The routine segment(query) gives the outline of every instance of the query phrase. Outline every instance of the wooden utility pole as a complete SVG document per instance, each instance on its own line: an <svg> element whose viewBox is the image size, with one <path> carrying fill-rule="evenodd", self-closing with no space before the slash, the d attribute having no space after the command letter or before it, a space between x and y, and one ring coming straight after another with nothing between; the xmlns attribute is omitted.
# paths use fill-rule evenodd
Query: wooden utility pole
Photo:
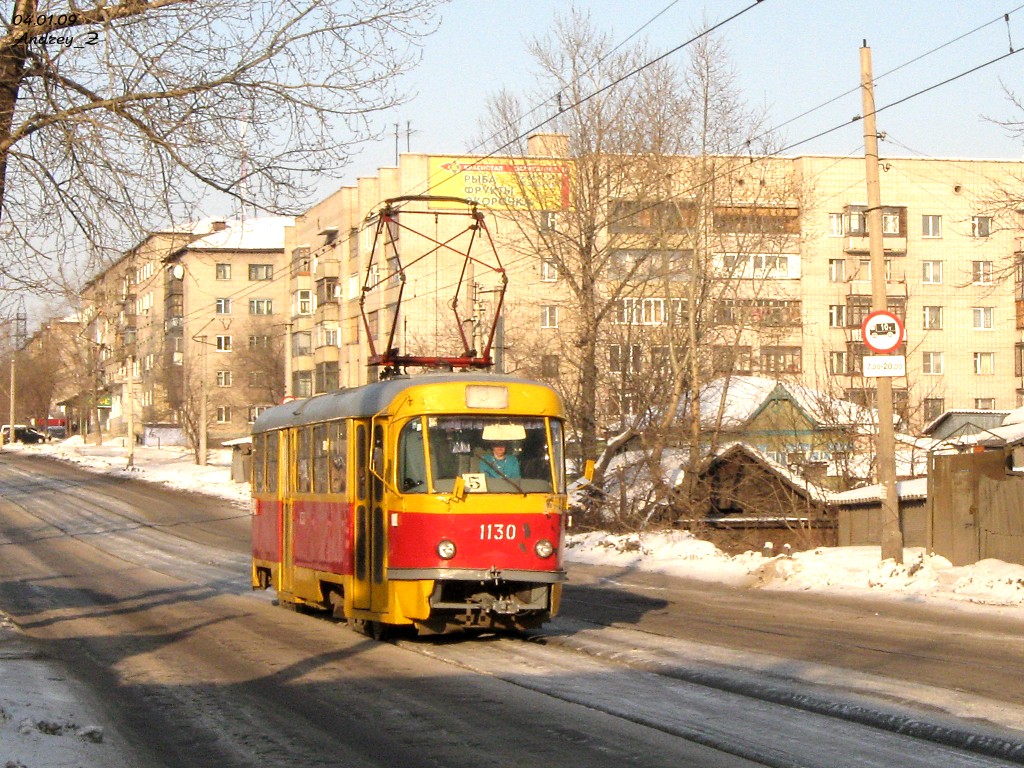
<svg viewBox="0 0 1024 768"><path fill-rule="evenodd" d="M878 148L878 136L876 126L871 53L865 40L860 54L867 192L867 223L870 256L873 312L887 309L886 271L884 255ZM881 556L883 560L891 559L898 563L903 563L903 539L896 486L895 441L893 414L892 376L876 376L878 424L876 453L878 478L881 489Z"/></svg>

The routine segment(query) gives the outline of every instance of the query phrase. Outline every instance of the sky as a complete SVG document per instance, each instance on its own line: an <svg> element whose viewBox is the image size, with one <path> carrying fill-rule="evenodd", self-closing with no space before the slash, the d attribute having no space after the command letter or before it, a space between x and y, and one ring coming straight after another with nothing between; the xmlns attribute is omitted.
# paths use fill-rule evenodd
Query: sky
<svg viewBox="0 0 1024 768"><path fill-rule="evenodd" d="M880 153L891 156L1024 159L1024 144L984 118L1007 119L1014 113L1003 92L1003 83L1024 93L1024 5L1018 0L904 0L898 3L869 0L763 0L722 27L719 32L737 74L737 84L749 106L764 107L789 154L863 154L862 123L849 121L861 112L860 49L865 39L872 53L877 105L883 107L997 58L1019 50L1005 59L879 113L878 130L887 133ZM559 0L484 1L455 0L441 7L440 27L425 43L422 63L403 80L403 87L416 96L383 119L389 136L364 150L345 176L345 184L395 162L394 124L400 127L399 149L425 153L470 152L489 96L504 88L524 95L531 90L533 68L526 42L545 33L557 13L564 13L570 5ZM609 0L591 0L578 6L589 11L596 26L620 42L637 32L658 56L684 43L708 21L714 25L754 4L754 0L636 0L626 3ZM688 52L684 47L667 59L682 67ZM804 140L833 128L839 129L812 141Z"/></svg>

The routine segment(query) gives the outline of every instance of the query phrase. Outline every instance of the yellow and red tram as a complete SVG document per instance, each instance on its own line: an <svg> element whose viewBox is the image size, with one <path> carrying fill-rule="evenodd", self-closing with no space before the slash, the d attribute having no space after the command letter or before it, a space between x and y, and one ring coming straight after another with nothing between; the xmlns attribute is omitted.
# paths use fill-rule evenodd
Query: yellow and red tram
<svg viewBox="0 0 1024 768"><path fill-rule="evenodd" d="M538 626L557 612L564 575L562 563L566 509L563 445L563 409L558 395L548 386L508 376L473 373L430 374L402 377L285 403L261 414L253 426L252 587L275 589L281 603L327 610L378 635L389 626L412 625L431 632L460 627L519 629Z"/></svg>

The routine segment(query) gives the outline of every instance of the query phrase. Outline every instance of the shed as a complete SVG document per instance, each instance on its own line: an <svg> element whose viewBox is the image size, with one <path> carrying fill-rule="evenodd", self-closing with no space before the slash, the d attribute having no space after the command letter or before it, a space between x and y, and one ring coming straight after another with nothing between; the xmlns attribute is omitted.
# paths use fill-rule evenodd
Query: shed
<svg viewBox="0 0 1024 768"><path fill-rule="evenodd" d="M231 478L234 482L242 483L248 482L251 476L252 454L252 440L251 435L222 442L221 446L232 449Z"/></svg>
<svg viewBox="0 0 1024 768"><path fill-rule="evenodd" d="M838 528L837 545L842 546L856 546L877 545L881 544L881 499L882 487L877 484L834 494L831 501L836 513ZM897 482L897 493L901 526L905 547L929 547L927 498L928 478L916 478Z"/></svg>

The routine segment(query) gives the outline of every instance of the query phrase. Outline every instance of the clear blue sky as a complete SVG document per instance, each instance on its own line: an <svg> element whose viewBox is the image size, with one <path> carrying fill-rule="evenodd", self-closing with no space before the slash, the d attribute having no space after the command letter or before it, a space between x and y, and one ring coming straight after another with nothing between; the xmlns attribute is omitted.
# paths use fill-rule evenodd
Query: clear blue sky
<svg viewBox="0 0 1024 768"><path fill-rule="evenodd" d="M877 104L881 107L1009 52L1011 39L1015 50L1024 49L1024 0L765 0L726 26L719 33L738 75L738 84L749 104L766 106L783 140L787 146L845 122L862 110L858 90L793 123L789 120L859 86L859 50L865 38L872 51ZM412 123L411 151L442 153L470 151L487 96L506 86L519 94L530 91L532 64L524 43L545 30L570 4L555 0L455 0L442 8L441 28L426 43L423 62L403 83L418 96L386 119L389 132L397 121L402 127L401 150L406 150L405 126ZM1006 118L1014 114L1002 91L1001 81L1024 95L1024 51L879 114L877 127L892 139L881 146L882 155L1024 159L1024 144L1010 140L1002 129L982 117ZM664 11L657 21L641 33L655 53L668 51L691 37L705 15L714 23L752 4L752 0L632 0L579 2L618 42ZM858 121L786 154L861 154L862 126ZM344 179L347 183L394 162L395 142L391 135L376 146L368 147ZM998 18L996 22L886 77L879 76ZM685 62L685 49L675 54L674 61ZM1009 32L1001 16L1010 12Z"/></svg>

